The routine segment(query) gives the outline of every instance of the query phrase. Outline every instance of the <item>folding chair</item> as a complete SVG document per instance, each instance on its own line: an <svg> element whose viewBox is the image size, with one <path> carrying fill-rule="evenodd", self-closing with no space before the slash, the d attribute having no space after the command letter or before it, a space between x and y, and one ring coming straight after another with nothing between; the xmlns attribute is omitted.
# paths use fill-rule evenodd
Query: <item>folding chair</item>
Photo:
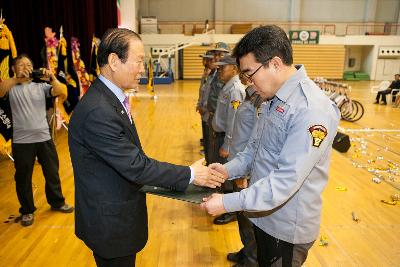
<svg viewBox="0 0 400 267"><path fill-rule="evenodd" d="M391 93L392 99L395 99L396 97L399 93L398 93L400 90L400 89L392 89ZM395 102L393 101L392 101L393 103Z"/></svg>
<svg viewBox="0 0 400 267"><path fill-rule="evenodd" d="M382 81L379 85L373 86L372 86L370 90L372 94L373 93L379 93L377 92L385 90L390 86L391 82L389 81Z"/></svg>

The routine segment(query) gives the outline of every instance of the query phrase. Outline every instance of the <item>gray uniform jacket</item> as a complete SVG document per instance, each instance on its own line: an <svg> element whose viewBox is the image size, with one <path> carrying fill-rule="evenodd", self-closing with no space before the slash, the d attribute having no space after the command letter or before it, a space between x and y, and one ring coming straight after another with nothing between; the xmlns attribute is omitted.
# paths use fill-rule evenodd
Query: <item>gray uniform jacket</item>
<svg viewBox="0 0 400 267"><path fill-rule="evenodd" d="M200 82L199 91L199 95L197 105L197 107L201 107L200 106L202 95L204 92L204 88L203 90L204 85L206 82L209 76L209 73L207 76L205 73L205 69L204 72L201 78Z"/></svg>
<svg viewBox="0 0 400 267"><path fill-rule="evenodd" d="M204 114L202 114L202 121L206 122L207 120L208 122L209 113L207 109L207 103L209 96L211 88L211 84L217 75L217 71L215 70L213 70L206 78L204 82L202 78L202 82L199 94L198 107L202 108L202 109L206 110Z"/></svg>
<svg viewBox="0 0 400 267"><path fill-rule="evenodd" d="M218 74L217 70L215 76L210 83L210 87L209 92L207 96L207 103L206 105L209 112L215 113L216 109L218 96L225 84L219 77Z"/></svg>
<svg viewBox="0 0 400 267"><path fill-rule="evenodd" d="M215 132L225 132L224 145L223 143L222 147L225 151L229 152L229 148L232 138L233 127L238 106L234 107L234 106L242 103L245 97L245 87L241 82L238 75L236 75L228 81L222 89L218 97L217 105L215 113L212 122L212 126Z"/></svg>
<svg viewBox="0 0 400 267"><path fill-rule="evenodd" d="M242 103L239 107L236 113L233 129L232 135L232 139L229 148L229 154L228 161L232 160L237 154L245 149L246 145L250 138L252 130L255 125L257 118L256 110L257 110L251 102L248 100Z"/></svg>
<svg viewBox="0 0 400 267"><path fill-rule="evenodd" d="M251 221L258 227L270 235L282 240L295 244L309 243L316 239L319 231L321 207L322 205L321 194L327 183L332 143L337 131L340 115L338 108L307 76L303 66L296 66L297 72L286 81L276 94L274 98L261 106L261 113L245 150L225 165L229 174L230 179L238 178L250 172L250 186L240 192L223 195L223 202L225 209L229 212L242 210L253 211Z"/></svg>

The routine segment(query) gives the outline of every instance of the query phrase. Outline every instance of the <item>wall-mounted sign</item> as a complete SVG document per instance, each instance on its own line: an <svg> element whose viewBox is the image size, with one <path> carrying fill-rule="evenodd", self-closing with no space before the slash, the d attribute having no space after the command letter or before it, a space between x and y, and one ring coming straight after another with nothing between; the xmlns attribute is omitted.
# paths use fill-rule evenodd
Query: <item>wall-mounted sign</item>
<svg viewBox="0 0 400 267"><path fill-rule="evenodd" d="M312 31L299 30L295 31L289 31L289 38L292 44L318 44L319 42L319 31Z"/></svg>

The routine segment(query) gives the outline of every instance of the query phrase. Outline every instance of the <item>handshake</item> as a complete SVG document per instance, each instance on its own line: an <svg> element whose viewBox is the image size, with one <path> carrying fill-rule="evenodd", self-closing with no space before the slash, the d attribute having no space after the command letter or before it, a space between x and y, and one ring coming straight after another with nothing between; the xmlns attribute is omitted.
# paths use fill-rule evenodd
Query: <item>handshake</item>
<svg viewBox="0 0 400 267"><path fill-rule="evenodd" d="M218 163L214 163L208 166L208 167L204 165L204 159L202 159L197 161L190 166L194 172L194 179L193 184L200 186L208 187L213 188L220 187L225 181L228 177L228 173L223 165Z"/></svg>
<svg viewBox="0 0 400 267"><path fill-rule="evenodd" d="M202 186L206 186L212 188L220 187L225 181L229 177L228 173L226 169L223 165L219 163L215 163L211 164L207 167L203 165L204 159L195 162L191 166L194 171L194 176L195 178L193 182L195 185ZM215 216L226 213L223 203L222 196L224 195L215 193L210 196L202 199L204 202L200 206L200 208L207 211L210 215Z"/></svg>

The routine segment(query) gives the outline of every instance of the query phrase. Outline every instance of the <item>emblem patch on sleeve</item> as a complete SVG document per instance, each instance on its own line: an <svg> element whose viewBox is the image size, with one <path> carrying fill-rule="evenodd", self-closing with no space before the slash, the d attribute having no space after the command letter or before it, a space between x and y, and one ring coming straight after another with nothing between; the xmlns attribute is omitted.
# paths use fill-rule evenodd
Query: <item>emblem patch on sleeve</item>
<svg viewBox="0 0 400 267"><path fill-rule="evenodd" d="M310 133L313 140L312 141L312 145L315 147L320 147L321 144L326 137L328 133L326 128L324 126L320 125L313 125L308 129Z"/></svg>
<svg viewBox="0 0 400 267"><path fill-rule="evenodd" d="M232 102L231 100L231 104L233 108L234 109L236 109L234 110L238 109L239 105L240 107L241 102L237 100L233 100Z"/></svg>

